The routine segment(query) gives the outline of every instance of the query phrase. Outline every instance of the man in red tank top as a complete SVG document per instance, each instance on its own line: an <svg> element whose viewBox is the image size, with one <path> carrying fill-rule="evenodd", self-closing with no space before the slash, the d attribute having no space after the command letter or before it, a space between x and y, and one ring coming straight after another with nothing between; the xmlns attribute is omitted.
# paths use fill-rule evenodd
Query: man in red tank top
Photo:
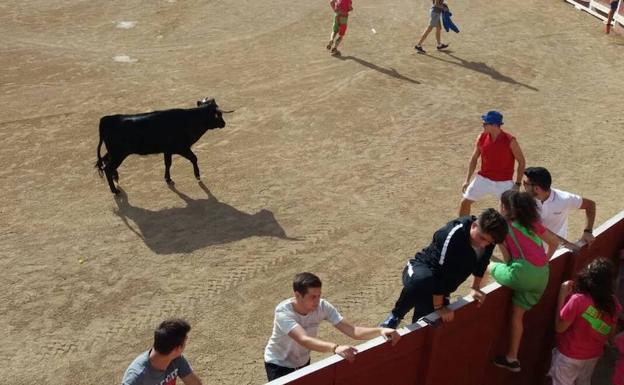
<svg viewBox="0 0 624 385"><path fill-rule="evenodd" d="M525 160L521 149L513 135L502 130L503 116L499 111L489 111L482 116L483 131L477 138L474 151L470 160L465 182L462 186L463 197L461 201L459 213L460 216L469 215L472 203L479 200L488 195L496 195L499 199L503 192L512 188L516 190L520 187L525 166ZM474 179L470 182L479 158L481 158L481 167ZM514 181L514 168L516 161L518 165L516 171L515 184Z"/></svg>

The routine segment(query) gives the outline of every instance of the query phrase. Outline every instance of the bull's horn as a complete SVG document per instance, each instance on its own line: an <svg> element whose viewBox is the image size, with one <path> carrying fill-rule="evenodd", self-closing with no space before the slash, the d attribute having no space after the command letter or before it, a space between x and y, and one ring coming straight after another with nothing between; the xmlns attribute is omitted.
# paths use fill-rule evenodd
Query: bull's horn
<svg viewBox="0 0 624 385"><path fill-rule="evenodd" d="M236 111L234 110L221 110L221 112L226 114L228 113L232 113Z"/></svg>

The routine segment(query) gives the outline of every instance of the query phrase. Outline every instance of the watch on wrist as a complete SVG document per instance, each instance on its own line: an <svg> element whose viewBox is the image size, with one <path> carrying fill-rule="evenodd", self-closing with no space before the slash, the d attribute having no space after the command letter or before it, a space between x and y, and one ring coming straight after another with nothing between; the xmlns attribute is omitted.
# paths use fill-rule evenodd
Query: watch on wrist
<svg viewBox="0 0 624 385"><path fill-rule="evenodd" d="M593 230L589 228L587 228L582 231L585 233L587 233L592 234L593 232Z"/></svg>

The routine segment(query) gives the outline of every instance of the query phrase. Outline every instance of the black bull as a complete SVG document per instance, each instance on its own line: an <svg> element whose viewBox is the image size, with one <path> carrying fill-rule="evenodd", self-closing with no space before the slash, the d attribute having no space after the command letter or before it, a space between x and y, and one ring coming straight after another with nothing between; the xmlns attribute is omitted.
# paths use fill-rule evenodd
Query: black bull
<svg viewBox="0 0 624 385"><path fill-rule="evenodd" d="M174 109L131 115L113 115L101 117L99 128L100 139L97 149L97 161L95 166L100 174L105 173L111 191L116 194L120 193L113 182L119 179L117 169L128 155L133 154L145 155L163 153L165 165L165 179L168 184L173 184L170 175L170 168L172 160L172 154L177 154L186 158L192 163L196 179L200 180L200 172L198 167L196 155L192 152L191 147L207 130L225 127L225 122L221 114L232 111L221 111L214 99L204 99L197 102L197 108L185 109ZM102 143L106 144L107 152L104 156L100 155Z"/></svg>

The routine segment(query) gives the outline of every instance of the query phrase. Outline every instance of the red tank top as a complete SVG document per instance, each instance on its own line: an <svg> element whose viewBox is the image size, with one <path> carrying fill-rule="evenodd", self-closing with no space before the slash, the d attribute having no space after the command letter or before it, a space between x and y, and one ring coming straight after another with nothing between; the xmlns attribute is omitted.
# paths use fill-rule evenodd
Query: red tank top
<svg viewBox="0 0 624 385"><path fill-rule="evenodd" d="M513 179L514 167L515 159L510 147L511 142L515 137L508 132L501 131L494 141L489 133L483 132L479 137L477 144L481 154L481 168L478 174L493 181L508 181Z"/></svg>

